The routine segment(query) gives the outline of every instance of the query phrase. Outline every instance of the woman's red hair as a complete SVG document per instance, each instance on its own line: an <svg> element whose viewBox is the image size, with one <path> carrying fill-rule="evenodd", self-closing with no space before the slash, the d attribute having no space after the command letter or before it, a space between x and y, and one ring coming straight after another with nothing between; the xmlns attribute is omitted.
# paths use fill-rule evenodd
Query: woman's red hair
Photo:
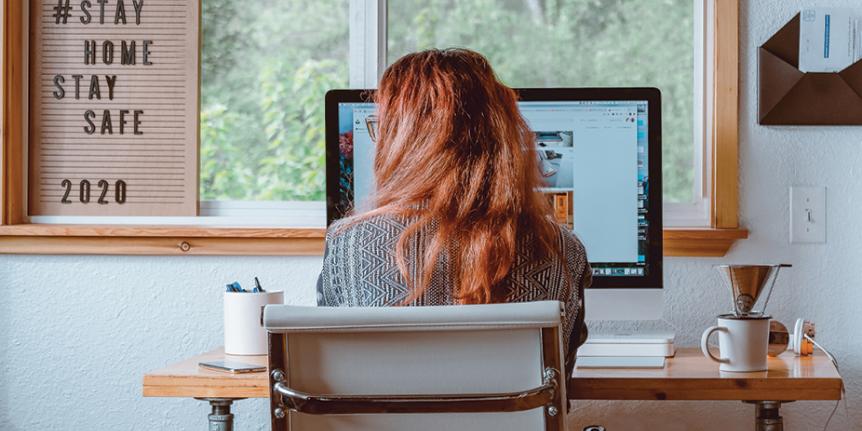
<svg viewBox="0 0 862 431"><path fill-rule="evenodd" d="M535 259L557 253L559 229L552 220L548 202L536 189L542 185L535 148L535 136L519 113L516 93L498 81L489 63L481 54L465 49L422 51L404 56L386 70L375 95L380 117L375 165L376 191L372 210L357 217L356 221L376 215L404 216L410 223L398 241L396 252L400 270L413 292L405 304L420 296L430 283L435 266L443 254L454 271L454 292L460 303L488 303L503 295L498 288L511 269L519 246L532 246ZM406 249L419 230L432 224L437 226L423 243L424 254L417 263L417 279L410 279L406 258Z"/></svg>

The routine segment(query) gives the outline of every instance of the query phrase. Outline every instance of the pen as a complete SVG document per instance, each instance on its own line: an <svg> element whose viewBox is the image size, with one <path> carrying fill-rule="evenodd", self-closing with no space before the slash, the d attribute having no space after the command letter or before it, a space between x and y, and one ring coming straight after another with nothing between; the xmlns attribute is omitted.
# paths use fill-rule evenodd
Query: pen
<svg viewBox="0 0 862 431"><path fill-rule="evenodd" d="M254 276L255 286L252 292L255 293L264 293L265 291L262 287L259 281L258 277Z"/></svg>

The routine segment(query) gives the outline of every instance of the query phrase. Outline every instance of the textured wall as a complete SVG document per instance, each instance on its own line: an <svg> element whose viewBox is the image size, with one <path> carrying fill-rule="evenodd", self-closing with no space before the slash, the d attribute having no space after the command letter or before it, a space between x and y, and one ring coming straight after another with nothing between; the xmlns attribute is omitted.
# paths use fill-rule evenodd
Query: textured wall
<svg viewBox="0 0 862 431"><path fill-rule="evenodd" d="M223 344L222 292L226 283L237 279L249 287L255 274L269 290L284 289L286 303L311 305L315 302L314 285L320 265L320 258L120 257L66 257L2 256L0 260L0 399L0 429L5 431L78 430L182 430L205 429L206 408L202 402L185 399L141 398L142 372L161 367L180 358L212 349ZM267 406L261 399L241 402L237 409L239 430L267 429Z"/></svg>
<svg viewBox="0 0 862 431"><path fill-rule="evenodd" d="M310 304L314 301L313 286L320 263L320 258L126 257L62 257L0 256L0 429L7 431L40 430L147 430L205 429L205 406L194 400L141 398L141 372L220 345L222 331L220 289L227 281L248 281L257 274L267 286L285 288L287 303ZM694 345L702 330L714 322L714 316L726 310L727 298L711 265L721 262L789 262L795 266L779 280L770 308L775 316L786 323L802 315L817 322L819 339L839 357L847 384L849 409L840 408L830 430L862 430L862 343L855 337L862 326L860 274L862 263L862 224L858 220L859 197L862 191L862 128L766 128L756 125L756 48L803 6L800 0L742 0L741 200L743 224L751 230L751 238L738 244L726 259L671 259L667 260L665 320L649 325L675 330L681 344ZM612 430L707 430L750 429L754 408L737 402L578 402L570 420L574 431L589 423L602 423ZM788 187L792 185L822 185L828 188L826 245L789 245L788 240ZM834 404L826 402L797 402L783 408L788 430L820 430ZM247 400L237 404L237 430L267 430L267 410L263 400ZM806 1L804 5L847 6L862 14L858 0Z"/></svg>
<svg viewBox="0 0 862 431"><path fill-rule="evenodd" d="M841 405L829 430L862 430L862 341L856 338L862 325L862 279L858 268L862 268L862 224L858 223L862 182L862 127L761 127L757 123L757 48L803 7L820 6L850 7L862 16L862 3L857 0L742 0L740 46L741 78L740 171L742 224L751 230L751 238L737 244L727 257L722 259L671 259L667 260L665 316L664 325L674 330L682 344L695 345L703 329L715 322L715 315L727 311L727 298L711 265L717 263L787 262L795 266L781 275L770 304L770 312L778 319L789 324L801 317L816 321L819 341L838 357L847 388L848 410ZM572 416L573 430L593 422L604 424L611 430L708 430L751 429L753 407L736 402L645 402L641 403L586 402L577 404ZM818 185L827 187L827 243L820 245L789 245L789 191L790 185ZM821 430L835 402L796 402L782 408L787 430Z"/></svg>

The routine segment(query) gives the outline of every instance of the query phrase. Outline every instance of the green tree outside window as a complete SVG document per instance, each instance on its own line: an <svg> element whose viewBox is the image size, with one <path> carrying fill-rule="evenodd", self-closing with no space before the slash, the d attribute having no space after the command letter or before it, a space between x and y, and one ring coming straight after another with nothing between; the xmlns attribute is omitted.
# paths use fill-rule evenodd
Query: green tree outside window
<svg viewBox="0 0 862 431"><path fill-rule="evenodd" d="M203 0L203 32L201 124L201 195L203 200L323 200L325 196L324 93L331 88L347 88L348 42L348 0L252 0L240 3L228 0ZM663 92L663 189L666 202L687 202L693 200L693 2L689 0L389 0L388 55L390 62L411 51L433 47L467 47L487 55L503 82L518 87L583 86L655 86Z"/></svg>

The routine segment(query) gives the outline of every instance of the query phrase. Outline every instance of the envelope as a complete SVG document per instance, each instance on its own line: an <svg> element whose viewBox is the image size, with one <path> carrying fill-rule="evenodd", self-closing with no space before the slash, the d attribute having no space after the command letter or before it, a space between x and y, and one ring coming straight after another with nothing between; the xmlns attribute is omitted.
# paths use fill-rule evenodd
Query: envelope
<svg viewBox="0 0 862 431"><path fill-rule="evenodd" d="M759 103L758 116L760 125L862 125L862 61L857 62L837 73L804 73L798 70L799 54L800 17L798 13L794 18L759 48Z"/></svg>

